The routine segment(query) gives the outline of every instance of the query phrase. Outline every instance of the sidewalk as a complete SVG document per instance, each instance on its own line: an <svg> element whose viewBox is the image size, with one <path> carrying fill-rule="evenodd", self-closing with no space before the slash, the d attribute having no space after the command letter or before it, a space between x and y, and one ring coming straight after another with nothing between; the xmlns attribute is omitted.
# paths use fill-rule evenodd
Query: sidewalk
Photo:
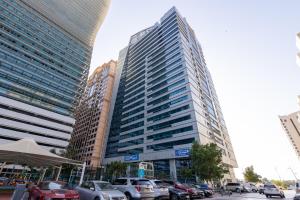
<svg viewBox="0 0 300 200"><path fill-rule="evenodd" d="M0 194L0 199L3 200L11 200L12 194Z"/></svg>

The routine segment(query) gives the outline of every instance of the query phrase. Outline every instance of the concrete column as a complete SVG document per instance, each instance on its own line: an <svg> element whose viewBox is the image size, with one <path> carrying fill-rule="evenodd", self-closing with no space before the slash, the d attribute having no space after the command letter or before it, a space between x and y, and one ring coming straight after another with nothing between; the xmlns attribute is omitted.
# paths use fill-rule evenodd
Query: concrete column
<svg viewBox="0 0 300 200"><path fill-rule="evenodd" d="M81 178L80 179L79 185L81 185L83 181L85 170L86 166L86 162L84 162L82 166Z"/></svg>
<svg viewBox="0 0 300 200"><path fill-rule="evenodd" d="M58 181L62 168L62 167L61 165L58 169L58 172L56 177L56 181Z"/></svg>
<svg viewBox="0 0 300 200"><path fill-rule="evenodd" d="M170 159L169 162L170 167L170 171L171 179L172 179L176 181L177 179L177 175L176 166L175 159Z"/></svg>
<svg viewBox="0 0 300 200"><path fill-rule="evenodd" d="M39 184L42 180L43 181L47 168L44 168L41 176L38 182Z"/></svg>
<svg viewBox="0 0 300 200"><path fill-rule="evenodd" d="M6 164L6 162L5 162L3 163L2 164L0 170L0 174L1 174Z"/></svg>

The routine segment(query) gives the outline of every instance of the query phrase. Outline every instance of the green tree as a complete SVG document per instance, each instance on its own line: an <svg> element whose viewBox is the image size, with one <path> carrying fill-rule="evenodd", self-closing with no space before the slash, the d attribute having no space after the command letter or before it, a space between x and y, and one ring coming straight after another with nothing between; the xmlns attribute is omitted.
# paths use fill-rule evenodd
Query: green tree
<svg viewBox="0 0 300 200"><path fill-rule="evenodd" d="M272 183L283 189L287 189L288 185L286 181L278 180L271 180Z"/></svg>
<svg viewBox="0 0 300 200"><path fill-rule="evenodd" d="M193 178L194 174L192 169L188 168L183 168L181 169L180 169L179 173L181 177L185 179L185 184L187 181L187 179L189 179Z"/></svg>
<svg viewBox="0 0 300 200"><path fill-rule="evenodd" d="M63 164L62 165L61 177L66 180L69 180L72 170L77 168L77 166L70 164L65 164L67 163ZM74 159L74 157L76 154L76 153L71 144L69 144L66 149L67 150L60 150L58 154L60 156L71 159Z"/></svg>
<svg viewBox="0 0 300 200"><path fill-rule="evenodd" d="M244 178L247 182L251 182L256 183L260 181L261 177L261 176L254 172L254 167L252 166L248 166L250 167L246 167L244 173L243 172Z"/></svg>
<svg viewBox="0 0 300 200"><path fill-rule="evenodd" d="M260 178L260 182L265 184L269 182L271 182L265 177L261 179Z"/></svg>
<svg viewBox="0 0 300 200"><path fill-rule="evenodd" d="M192 168L196 176L200 178L201 179L199 180L212 182L213 181L217 181L223 178L224 174L228 173L228 170L224 165L222 161L222 152L218 147L217 145L213 143L202 145L196 142L194 142L192 146L191 155L192 164Z"/></svg>
<svg viewBox="0 0 300 200"><path fill-rule="evenodd" d="M166 179L170 179L170 176L165 173L166 172L160 171L155 171L155 178L162 180Z"/></svg>
<svg viewBox="0 0 300 200"><path fill-rule="evenodd" d="M111 181L113 181L118 177L126 175L127 164L120 161L114 161L112 162L106 166L106 176L111 178Z"/></svg>

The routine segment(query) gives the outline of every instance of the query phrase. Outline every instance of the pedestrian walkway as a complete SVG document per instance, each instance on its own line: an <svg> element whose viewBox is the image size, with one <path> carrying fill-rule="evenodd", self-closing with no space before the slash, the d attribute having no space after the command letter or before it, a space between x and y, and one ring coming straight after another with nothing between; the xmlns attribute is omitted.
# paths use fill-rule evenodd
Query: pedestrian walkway
<svg viewBox="0 0 300 200"><path fill-rule="evenodd" d="M0 200L11 200L11 196L13 195L9 194L0 194Z"/></svg>

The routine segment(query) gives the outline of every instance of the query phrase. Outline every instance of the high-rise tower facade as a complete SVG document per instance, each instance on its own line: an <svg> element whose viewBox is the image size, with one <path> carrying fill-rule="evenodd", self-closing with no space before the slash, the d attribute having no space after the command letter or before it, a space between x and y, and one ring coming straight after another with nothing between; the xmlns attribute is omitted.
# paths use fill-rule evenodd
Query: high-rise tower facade
<svg viewBox="0 0 300 200"><path fill-rule="evenodd" d="M282 126L284 129L299 159L300 157L300 116L300 112L298 111L285 116L279 116Z"/></svg>
<svg viewBox="0 0 300 200"><path fill-rule="evenodd" d="M24 138L33 138L40 144L48 148L64 149L68 144L74 121L73 114L74 108L77 104L84 89L87 79L94 39L99 28L107 12L110 0L86 1L74 0L70 1L66 0L0 0L0 144Z"/></svg>
<svg viewBox="0 0 300 200"><path fill-rule="evenodd" d="M160 22L151 27L141 31L131 37L128 47L120 52L119 61L120 66L117 71L115 86L116 92L112 101L114 105L110 121L110 127L107 142L105 157L105 163L117 160L128 162L153 161L156 171L163 172L173 178L180 177L179 170L191 164L188 157L192 142L197 141L203 144L212 142L217 144L223 153L223 161L228 167L230 172L226 178L231 180L235 179L233 169L237 165L232 146L209 70L207 69L200 44L197 40L194 32L185 19L181 17L176 8L172 8L162 17Z"/></svg>
<svg viewBox="0 0 300 200"><path fill-rule="evenodd" d="M94 168L99 167L101 163L100 162L102 158L103 149L107 124L110 108L111 99L115 77L116 65L116 61L111 61L104 64L97 68L90 77L87 84L85 91L75 112L75 121L74 130L71 138L70 145L74 154L74 159L78 160L85 161L89 167Z"/></svg>

